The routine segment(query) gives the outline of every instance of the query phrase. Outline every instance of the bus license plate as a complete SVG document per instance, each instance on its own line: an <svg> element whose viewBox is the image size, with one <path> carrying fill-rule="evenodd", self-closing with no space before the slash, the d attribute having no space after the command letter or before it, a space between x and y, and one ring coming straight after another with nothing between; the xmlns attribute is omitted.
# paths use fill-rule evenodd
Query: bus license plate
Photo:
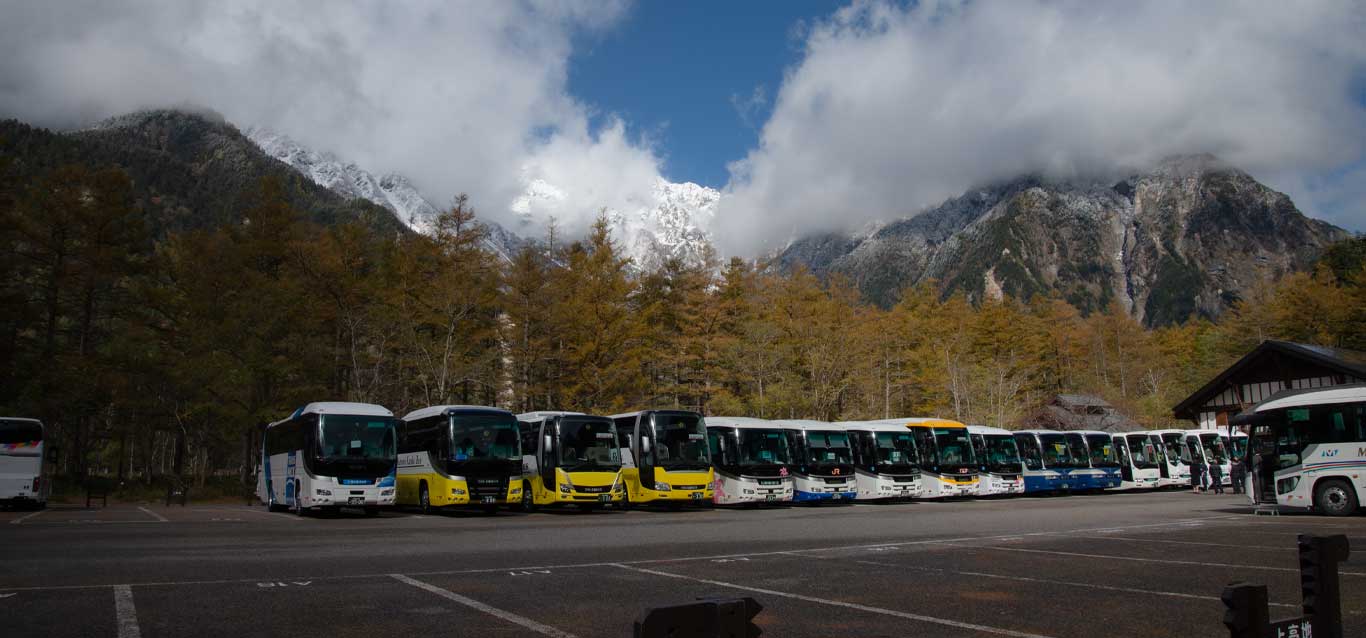
<svg viewBox="0 0 1366 638"><path fill-rule="evenodd" d="M705 494L701 492L694 492L689 495L692 500L701 500Z"/></svg>
<svg viewBox="0 0 1366 638"><path fill-rule="evenodd" d="M604 494L599 496L599 501L605 503L610 503L612 499L611 494Z"/></svg>
<svg viewBox="0 0 1366 638"><path fill-rule="evenodd" d="M364 505L365 500L364 497L348 497L348 505Z"/></svg>
<svg viewBox="0 0 1366 638"><path fill-rule="evenodd" d="M768 501L775 501L777 500L777 496L773 494L767 494L765 500Z"/></svg>
<svg viewBox="0 0 1366 638"><path fill-rule="evenodd" d="M496 497L490 496L485 496L480 500L484 504L496 504Z"/></svg>

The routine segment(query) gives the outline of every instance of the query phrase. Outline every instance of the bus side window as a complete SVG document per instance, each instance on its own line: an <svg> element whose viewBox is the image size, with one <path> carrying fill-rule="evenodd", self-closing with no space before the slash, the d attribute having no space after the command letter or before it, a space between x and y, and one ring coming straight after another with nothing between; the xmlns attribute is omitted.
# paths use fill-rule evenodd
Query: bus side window
<svg viewBox="0 0 1366 638"><path fill-rule="evenodd" d="M618 447L626 449L630 449L634 453L635 449L632 445L632 439L636 418L635 416L614 418L615 427L617 431Z"/></svg>

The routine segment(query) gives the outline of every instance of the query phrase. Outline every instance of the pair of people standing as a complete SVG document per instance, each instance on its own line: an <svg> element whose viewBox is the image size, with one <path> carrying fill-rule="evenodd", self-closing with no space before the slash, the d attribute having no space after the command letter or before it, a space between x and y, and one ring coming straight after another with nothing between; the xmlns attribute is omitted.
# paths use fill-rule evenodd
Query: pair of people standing
<svg viewBox="0 0 1366 638"><path fill-rule="evenodd" d="M1222 466L1218 464L1211 464L1207 466L1202 460L1193 460L1191 464L1191 483L1193 492L1199 493L1212 487L1215 494L1223 494L1224 490L1222 485L1223 477Z"/></svg>

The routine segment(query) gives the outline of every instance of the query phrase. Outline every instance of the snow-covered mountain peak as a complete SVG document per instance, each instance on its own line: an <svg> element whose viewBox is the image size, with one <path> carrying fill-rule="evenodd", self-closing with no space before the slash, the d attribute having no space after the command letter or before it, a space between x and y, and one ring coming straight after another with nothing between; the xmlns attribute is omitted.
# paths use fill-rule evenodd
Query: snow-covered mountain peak
<svg viewBox="0 0 1366 638"><path fill-rule="evenodd" d="M366 199L391 211L403 222L419 232L427 230L438 211L404 176L393 174L377 177L361 168L354 162L343 160L330 153L321 153L304 146L286 135L264 128L250 128L243 132L267 154L291 166L319 184L346 197Z"/></svg>

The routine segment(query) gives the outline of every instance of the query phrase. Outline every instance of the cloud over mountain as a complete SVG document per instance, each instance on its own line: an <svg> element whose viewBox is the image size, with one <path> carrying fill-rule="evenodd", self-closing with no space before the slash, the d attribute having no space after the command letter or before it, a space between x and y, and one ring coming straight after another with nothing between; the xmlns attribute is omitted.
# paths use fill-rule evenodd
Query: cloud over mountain
<svg viewBox="0 0 1366 638"><path fill-rule="evenodd" d="M659 161L651 147L630 135L625 123L610 117L602 128L589 125L596 113L567 92L568 61L577 39L591 37L620 22L624 2L486 2L475 7L458 3L282 3L259 0L240 2L2 2L0 15L0 114L55 128L70 128L140 108L194 104L213 108L237 124L280 130L310 147L343 156L381 172L404 174L438 204L460 191L468 192L482 215L503 222L517 220L509 205L531 180L553 176L582 205L557 211L562 230L586 229L598 207L648 192L659 173ZM622 174L645 178L625 183Z"/></svg>
<svg viewBox="0 0 1366 638"><path fill-rule="evenodd" d="M1366 13L1352 3L1203 2L1199 3L927 2L909 5L859 1L808 29L802 60L788 71L757 148L731 166L733 178L717 214L717 235L729 253L776 248L795 235L857 227L873 221L908 215L976 185L1024 174L1097 175L1140 167L1174 154L1213 153L1287 191L1306 209L1348 226L1366 227L1366 202L1344 200L1344 184L1366 151L1366 112L1361 87L1366 85ZM1343 178L1314 181L1303 175L1339 171Z"/></svg>

